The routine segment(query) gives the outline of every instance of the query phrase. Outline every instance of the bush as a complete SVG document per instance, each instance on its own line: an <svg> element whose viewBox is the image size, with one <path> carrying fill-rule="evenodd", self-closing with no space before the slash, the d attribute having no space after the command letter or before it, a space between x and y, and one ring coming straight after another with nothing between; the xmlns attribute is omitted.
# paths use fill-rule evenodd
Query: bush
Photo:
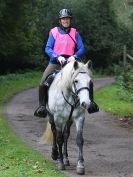
<svg viewBox="0 0 133 177"><path fill-rule="evenodd" d="M124 100L128 102L133 102L133 71L132 66L131 64L127 64L126 67L122 67L122 65L116 66L115 65L116 81L119 86L118 93L118 94L122 100Z"/></svg>

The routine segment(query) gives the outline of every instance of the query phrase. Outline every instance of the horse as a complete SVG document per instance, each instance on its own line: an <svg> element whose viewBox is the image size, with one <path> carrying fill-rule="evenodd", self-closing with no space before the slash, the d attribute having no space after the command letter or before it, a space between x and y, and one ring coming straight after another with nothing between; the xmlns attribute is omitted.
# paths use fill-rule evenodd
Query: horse
<svg viewBox="0 0 133 177"><path fill-rule="evenodd" d="M84 142L83 135L83 129L85 118L85 111L89 108L91 101L90 96L90 92L91 72L91 61L89 61L85 64L76 61L70 62L62 68L62 69L55 77L49 89L48 94L48 102L47 106L49 121L45 132L43 136L45 143L49 138L52 132L53 141L52 146L52 156L53 161L58 159L58 170L65 170L65 166L69 166L70 165L68 157L67 147L67 143L70 133L70 127L74 121L76 125L76 142L78 149L78 157L76 169L77 174L84 174L85 172L83 153L83 146ZM64 150L62 149L64 145Z"/></svg>

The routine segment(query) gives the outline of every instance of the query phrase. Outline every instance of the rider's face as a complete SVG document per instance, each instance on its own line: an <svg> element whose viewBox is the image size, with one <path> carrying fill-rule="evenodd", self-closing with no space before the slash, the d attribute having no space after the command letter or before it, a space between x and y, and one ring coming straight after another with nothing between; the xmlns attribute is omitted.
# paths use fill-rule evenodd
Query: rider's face
<svg viewBox="0 0 133 177"><path fill-rule="evenodd" d="M61 18L60 21L61 25L65 28L69 28L71 23L71 18L67 17L63 17L65 18Z"/></svg>

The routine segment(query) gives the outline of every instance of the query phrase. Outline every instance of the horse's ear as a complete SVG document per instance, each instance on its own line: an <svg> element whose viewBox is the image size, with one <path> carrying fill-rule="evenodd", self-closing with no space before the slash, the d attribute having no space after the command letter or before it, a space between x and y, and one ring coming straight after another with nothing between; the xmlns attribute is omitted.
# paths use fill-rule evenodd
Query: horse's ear
<svg viewBox="0 0 133 177"><path fill-rule="evenodd" d="M76 60L74 63L74 68L75 70L78 69L78 62Z"/></svg>
<svg viewBox="0 0 133 177"><path fill-rule="evenodd" d="M85 64L89 70L90 69L92 68L92 61L90 60Z"/></svg>

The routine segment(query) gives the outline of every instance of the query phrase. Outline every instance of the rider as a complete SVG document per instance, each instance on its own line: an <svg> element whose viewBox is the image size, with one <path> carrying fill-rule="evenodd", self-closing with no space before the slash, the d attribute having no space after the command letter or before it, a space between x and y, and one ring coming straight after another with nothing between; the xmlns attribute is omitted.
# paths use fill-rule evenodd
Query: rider
<svg viewBox="0 0 133 177"><path fill-rule="evenodd" d="M55 70L60 70L63 63L64 64L65 62L69 62L77 60L83 56L84 52L84 46L80 35L76 29L72 27L71 28L72 14L69 9L63 9L59 11L59 26L57 27L52 28L49 33L49 37L45 48L44 49L44 50L49 57L50 58L49 63L46 69L43 74L43 76L40 83L39 90L39 106L36 110L34 114L35 116L42 117L46 117L47 114L46 105L48 97L47 94L48 88L47 84L49 84L50 83L45 84L45 82L44 82L49 74L50 74Z"/></svg>
<svg viewBox="0 0 133 177"><path fill-rule="evenodd" d="M67 62L73 61L79 58L81 58L84 53L84 46L80 35L77 31L76 29L71 27L72 15L69 9L61 9L59 13L59 27L55 27L50 30L49 37L45 48L44 49L44 50L49 57L50 58L49 63L46 69L43 74L39 88L39 106L33 115L41 117L46 117L47 113L46 107L47 97L47 89L45 85L44 86L44 82L48 75L55 70L59 70L61 69L61 65L67 60Z"/></svg>

